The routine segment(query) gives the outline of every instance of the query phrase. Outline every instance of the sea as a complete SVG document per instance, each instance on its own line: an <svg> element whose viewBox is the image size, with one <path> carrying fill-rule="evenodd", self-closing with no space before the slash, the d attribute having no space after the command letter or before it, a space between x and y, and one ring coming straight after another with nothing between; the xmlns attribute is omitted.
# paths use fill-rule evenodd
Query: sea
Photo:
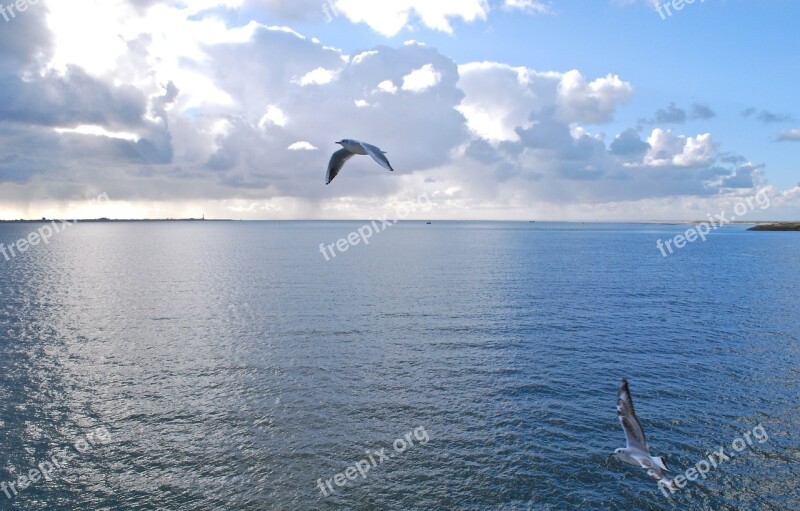
<svg viewBox="0 0 800 511"><path fill-rule="evenodd" d="M800 510L800 233L750 231L743 225L728 225L662 255L656 243L686 232L688 225L512 222L400 221L362 238L368 221L244 222L47 223L0 223L0 244L17 248L13 256L0 256L0 510ZM617 388L626 378L652 454L664 457L673 477L683 477L683 488L672 493L639 469L608 456L626 443L616 412ZM62 229L44 241L32 236L46 225Z"/></svg>

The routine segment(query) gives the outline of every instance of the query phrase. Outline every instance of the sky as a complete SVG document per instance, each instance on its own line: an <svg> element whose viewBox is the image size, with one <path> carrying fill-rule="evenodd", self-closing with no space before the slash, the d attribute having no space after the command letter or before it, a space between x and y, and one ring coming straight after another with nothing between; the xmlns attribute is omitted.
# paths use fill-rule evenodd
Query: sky
<svg viewBox="0 0 800 511"><path fill-rule="evenodd" d="M756 196L769 196L768 207L751 207L739 220L800 220L800 99L796 92L800 73L799 2L792 0L698 0L688 3L653 0L105 0L21 0L24 11L0 0L0 218L124 218L361 219L391 216L402 206L410 210L407 218L572 221L688 221L731 210ZM385 150L396 172L389 172L364 155L352 159L329 186L324 184L328 160L342 138L367 141Z"/></svg>

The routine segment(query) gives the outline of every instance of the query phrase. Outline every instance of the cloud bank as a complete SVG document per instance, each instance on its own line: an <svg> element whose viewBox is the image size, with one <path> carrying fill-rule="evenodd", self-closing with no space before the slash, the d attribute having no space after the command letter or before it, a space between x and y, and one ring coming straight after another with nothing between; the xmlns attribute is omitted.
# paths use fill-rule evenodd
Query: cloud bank
<svg viewBox="0 0 800 511"><path fill-rule="evenodd" d="M64 211L82 199L105 191L122 210L138 216L179 216L202 209L216 216L258 218L356 218L378 213L396 202L428 192L438 217L462 218L647 219L678 216L732 196L770 187L778 206L796 207L797 190L772 190L759 165L723 146L711 133L675 131L688 120L708 120L717 115L708 104L694 104L687 110L673 104L656 111L654 118L616 133L607 131L619 109L636 94L635 84L616 74L588 77L578 69L555 72L486 61L458 63L434 48L413 41L397 46L379 45L348 55L331 43L308 38L289 27L292 21L320 16L319 2L263 0L198 1L190 4L144 0L120 1L103 11L88 0L68 5L43 2L0 32L0 72L5 98L0 107L0 197L8 207L5 218ZM386 2L339 0L329 5L340 15L390 37L417 24L451 34L455 24L485 20L493 10L486 1ZM351 161L335 184L324 187L324 171L335 141L345 137L367 140L386 149L397 172L389 176L365 159ZM549 13L548 3L506 0L500 7L536 15ZM272 26L247 19L252 9L264 9L288 25ZM92 25L69 22L70 9L96 9ZM795 130L782 133L780 140L797 140ZM779 122L753 111L763 122ZM103 51L86 52L89 43Z"/></svg>

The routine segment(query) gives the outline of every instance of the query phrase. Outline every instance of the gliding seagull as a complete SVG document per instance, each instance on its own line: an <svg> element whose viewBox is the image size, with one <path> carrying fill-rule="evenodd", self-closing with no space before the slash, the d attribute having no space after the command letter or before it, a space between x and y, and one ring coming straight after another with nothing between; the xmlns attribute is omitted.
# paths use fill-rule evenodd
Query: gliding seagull
<svg viewBox="0 0 800 511"><path fill-rule="evenodd" d="M617 411L626 439L627 444L626 448L617 448L612 455L621 461L643 468L649 476L670 488L674 488L673 481L668 478L666 474L669 470L666 466L662 457L651 456L644 432L636 416L627 380L623 379L618 391L617 404Z"/></svg>
<svg viewBox="0 0 800 511"><path fill-rule="evenodd" d="M326 185L330 183L336 176L347 161L354 155L370 155L375 161L388 170L394 171L385 155L385 152L373 145L349 139L345 139L335 143L341 145L343 148L335 152L332 156L329 163L327 171Z"/></svg>

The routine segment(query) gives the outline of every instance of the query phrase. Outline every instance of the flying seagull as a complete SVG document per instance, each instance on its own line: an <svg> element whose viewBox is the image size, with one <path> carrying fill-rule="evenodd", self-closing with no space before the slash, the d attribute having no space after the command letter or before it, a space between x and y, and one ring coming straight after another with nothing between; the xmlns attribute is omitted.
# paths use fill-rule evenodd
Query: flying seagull
<svg viewBox="0 0 800 511"><path fill-rule="evenodd" d="M326 181L326 185L330 183L336 176L348 160L355 155L370 155L375 161L388 170L394 171L385 155L386 153L375 146L370 144L350 139L345 139L335 143L341 145L343 149L340 149L333 154L328 165Z"/></svg>
<svg viewBox="0 0 800 511"><path fill-rule="evenodd" d="M670 488L675 488L672 480L665 474L669 470L666 466L662 457L651 456L644 432L636 416L627 380L623 379L618 391L617 404L617 412L626 438L627 446L623 448L617 448L612 455L619 460L644 469L649 476Z"/></svg>

